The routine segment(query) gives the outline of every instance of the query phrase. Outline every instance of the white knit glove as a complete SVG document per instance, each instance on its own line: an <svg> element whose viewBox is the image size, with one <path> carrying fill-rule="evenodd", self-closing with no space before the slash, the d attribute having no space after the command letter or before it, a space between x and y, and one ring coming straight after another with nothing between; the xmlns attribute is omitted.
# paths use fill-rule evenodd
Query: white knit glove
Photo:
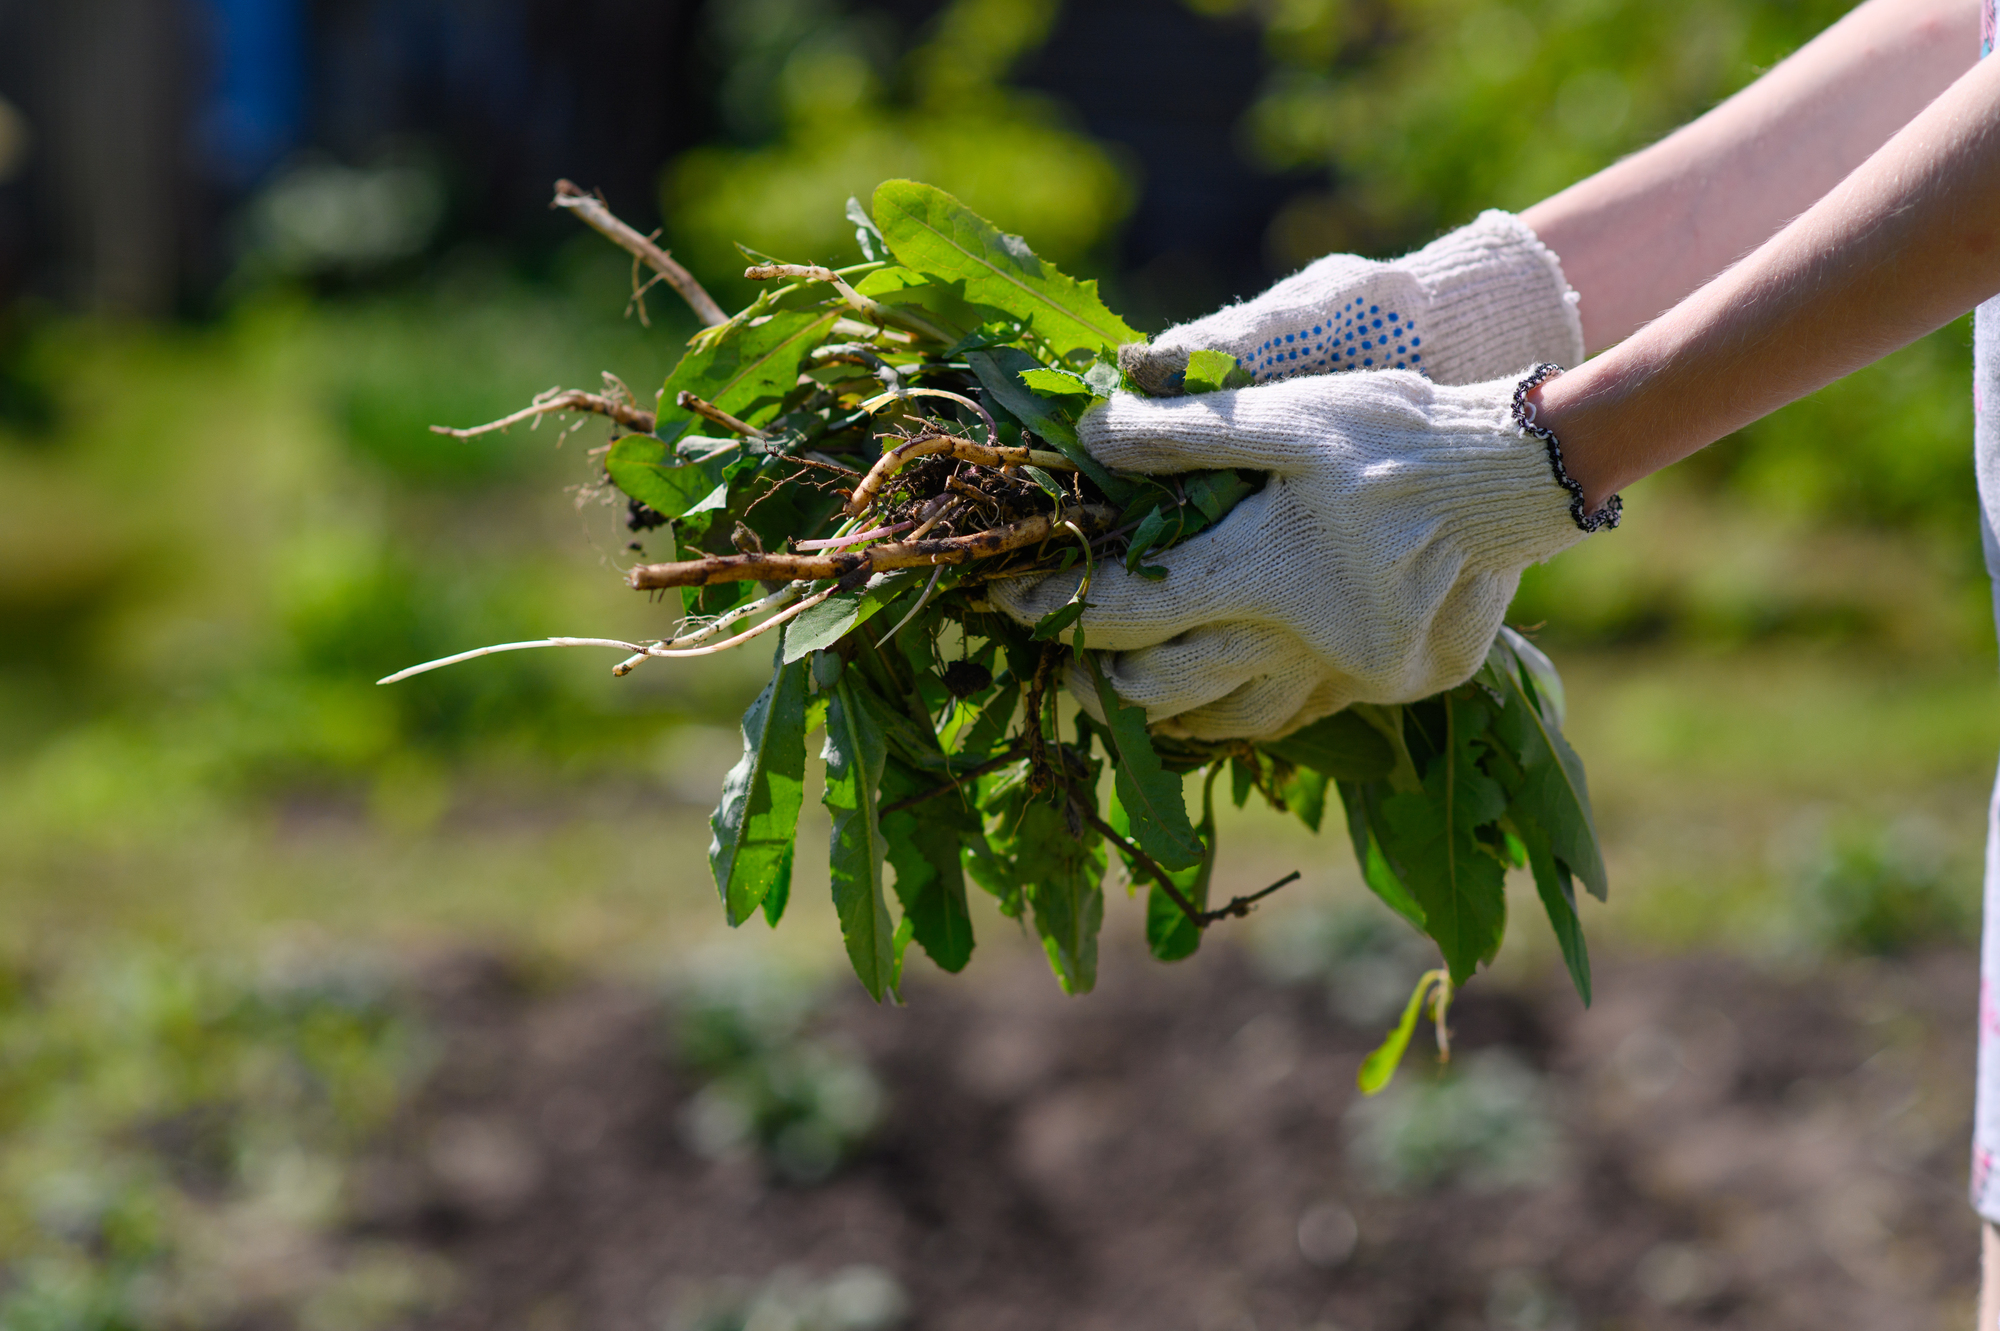
<svg viewBox="0 0 2000 1331"><path fill-rule="evenodd" d="M1158 401L1122 393L1084 418L1079 434L1092 454L1115 469L1154 474L1236 466L1268 472L1268 481L1213 529L1148 560L1168 570L1164 581L1149 581L1108 562L1097 566L1081 620L1087 649L1107 651L1108 682L1163 733L1207 740L1276 738L1355 702L1394 703L1420 699L1468 679L1485 657L1525 566L1565 550L1597 526L1616 524L1617 501L1585 519L1580 493L1559 470L1559 452L1515 422L1519 376L1471 386L1442 387L1409 370L1300 378L1264 386ZM988 583L992 603L1029 624L1071 599L1081 572ZM1094 690L1073 674L1071 691L1095 714Z"/></svg>
<svg viewBox="0 0 2000 1331"><path fill-rule="evenodd" d="M1563 276L1559 260L1516 215L1489 209L1473 222L1396 261L1376 262L1345 254L1325 256L1251 300L1168 330L1149 344L1121 348L1120 367L1153 395L1178 393L1189 354L1199 348L1228 352L1260 383L1293 376L1348 370L1408 368L1446 385L1484 382L1545 361L1575 367L1585 355L1576 297Z"/></svg>

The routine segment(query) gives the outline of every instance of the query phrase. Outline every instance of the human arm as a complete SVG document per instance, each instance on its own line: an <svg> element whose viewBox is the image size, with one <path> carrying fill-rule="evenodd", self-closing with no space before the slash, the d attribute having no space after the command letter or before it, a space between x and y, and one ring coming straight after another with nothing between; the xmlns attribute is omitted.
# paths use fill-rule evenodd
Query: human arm
<svg viewBox="0 0 2000 1331"><path fill-rule="evenodd" d="M1563 272L1580 296L1585 348L1593 353L1617 343L1766 239L1838 184L1972 65L1977 53L1977 0L1867 0L1743 91L1661 141L1527 209L1520 218L1561 260Z"/></svg>
<svg viewBox="0 0 2000 1331"><path fill-rule="evenodd" d="M1540 419L1559 438L1565 460L1593 509L1618 489L1950 321L2000 289L2000 61L1985 61L1966 73L1834 189L1748 256L1609 352L1543 385L1534 396Z"/></svg>

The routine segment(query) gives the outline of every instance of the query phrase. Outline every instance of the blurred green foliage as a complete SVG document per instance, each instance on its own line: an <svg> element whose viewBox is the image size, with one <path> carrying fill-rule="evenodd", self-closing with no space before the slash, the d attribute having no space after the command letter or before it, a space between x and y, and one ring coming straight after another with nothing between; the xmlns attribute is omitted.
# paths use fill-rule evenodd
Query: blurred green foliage
<svg viewBox="0 0 2000 1331"><path fill-rule="evenodd" d="M147 950L72 960L54 970L11 968L0 974L0 1327L10 1331L113 1331L117 1328L234 1325L287 1310L301 1327L369 1327L402 1320L437 1299L444 1277L427 1258L390 1248L335 1253L329 1239L341 1221L345 1164L371 1131L385 1123L422 1061L421 1047L383 972L349 960L332 964L301 951L273 956L266 974Z"/></svg>
<svg viewBox="0 0 2000 1331"><path fill-rule="evenodd" d="M923 180L951 193L1004 228L1031 237L1037 251L1068 268L1108 240L1130 205L1131 185L1111 150L1069 127L1058 105L1003 84L1014 62L1046 41L1059 10L1058 0L952 0L916 39L907 43L877 16L851 14L826 0L748 0L711 7L709 43L723 71L719 102L732 139L684 155L666 174L665 203L671 237L718 297L743 292L738 242L790 262L855 263L854 228L842 215L846 198L869 199L880 180L899 177Z"/></svg>
<svg viewBox="0 0 2000 1331"><path fill-rule="evenodd" d="M677 1005L677 1052L680 1063L704 1082L682 1111L682 1134L691 1148L708 1159L754 1156L779 1178L801 1185L823 1181L864 1144L882 1117L886 1097L860 1053L812 1031L812 1016L824 1000L824 990L806 976L769 965L745 965L739 960L726 969L716 969L685 989Z"/></svg>

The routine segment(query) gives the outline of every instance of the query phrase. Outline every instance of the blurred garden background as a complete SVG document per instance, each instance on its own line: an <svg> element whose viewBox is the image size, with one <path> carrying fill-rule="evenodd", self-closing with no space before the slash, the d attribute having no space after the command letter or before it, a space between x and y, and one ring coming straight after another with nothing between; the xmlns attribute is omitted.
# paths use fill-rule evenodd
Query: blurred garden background
<svg viewBox="0 0 2000 1331"><path fill-rule="evenodd" d="M745 296L734 241L795 261L854 261L843 202L893 175L928 179L1033 243L1148 331L1249 294L1324 252L1401 253L1490 206L1521 208L1701 113L1840 15L1841 0L723 0L0 0L0 1327L377 1326L456 1317L482 1285L451 1245L493 1205L544 1187L485 1110L423 1118L464 1053L480 984L623 1030L692 1097L754 1082L774 1109L688 1110L678 1142L770 1146L779 1187L809 1188L895 1123L895 1082L866 1056L901 1013L850 1015L852 1044L800 1045L814 1002L850 1002L833 923L809 865L782 930L725 931L706 876L707 818L763 659L659 663L617 681L597 653L516 653L378 689L382 674L471 646L558 634L658 637L670 612L623 589L623 514L586 497L601 424L449 441L426 427L493 420L554 385L595 388L609 372L647 403L695 325L662 288L636 313L625 256L546 206L555 178L571 177L672 248L728 307ZM2000 729L1994 633L1970 468L1969 325L1963 320L1630 492L1627 525L1529 573L1514 611L1562 667L1611 862L1612 903L1584 910L1593 945L1640 977L1678 957L1843 1010L1890 1011L1854 1058L1940 1045L1919 1163L1951 1181L1933 1219L1953 1235L1969 1070L1980 843ZM1305 878L1239 931L1263 962L1109 963L1098 1004L1242 1003L1242 992L1375 965L1395 998L1426 963L1374 929L1343 838L1244 813L1223 827L1225 888L1245 891L1297 867ZM956 1326L893 1261L776 1275L717 1262L708 1294L633 1295L651 1326ZM1734 1285L1693 1219L1620 1323L1792 1325ZM1553 1257L1480 1265L1474 1325L1600 1325L1592 1295L1566 1291ZM364 1204L363 1164L398 1134L468 1196L456 1230ZM1301 1294L1292 1313L1225 1298L1190 1327L1444 1325ZM1947 1255L1881 1276L1914 1327L1965 1299L1971 1218ZM1377 1221L1327 1200L1279 1244L1334 1281ZM995 1003L1033 952L989 910L965 999L919 983L911 1004ZM559 1280L473 1325L626 1325ZM1437 1128L1525 1111L1510 1076L1553 1076L1550 1034ZM1494 992L1536 993L1561 967L1526 907ZM682 1024L623 1015L610 993L654 995ZM1114 896L1106 936L1136 936L1143 907ZM1261 1050L1248 1008L1227 1048ZM1599 979L1600 1009L1619 1005L1616 966ZM1339 1119L1362 1149L1389 1129ZM1448 1185L1413 1165L1404 1192ZM1341 1010L1379 1025L1379 996Z"/></svg>

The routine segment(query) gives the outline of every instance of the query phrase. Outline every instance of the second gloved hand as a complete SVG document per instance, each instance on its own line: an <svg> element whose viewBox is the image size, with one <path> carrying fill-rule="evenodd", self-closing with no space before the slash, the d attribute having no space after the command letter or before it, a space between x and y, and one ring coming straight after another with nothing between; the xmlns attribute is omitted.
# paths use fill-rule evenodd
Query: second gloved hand
<svg viewBox="0 0 2000 1331"><path fill-rule="evenodd" d="M1148 560L1167 570L1165 580L1151 581L1107 564L1097 568L1081 620L1088 649L1104 651L1109 683L1164 733L1205 740L1274 738L1356 702L1411 702L1463 682L1481 663L1526 565L1549 558L1616 517L1615 500L1596 516L1583 516L1580 497L1560 482L1547 444L1515 423L1516 378L1462 387L1440 386L1413 372L1387 372L1305 378L1189 398L1152 400L1122 393L1084 418L1081 439L1098 460L1122 471L1157 474L1230 466L1264 472L1268 481L1213 529ZM1017 619L1032 623L1071 599L1078 572L988 584L990 600ZM1094 712L1096 699L1073 679L1072 690Z"/></svg>
<svg viewBox="0 0 2000 1331"><path fill-rule="evenodd" d="M1544 361L1576 366L1585 350L1577 307L1557 257L1518 216L1491 209L1473 222L1400 259L1380 263L1344 253L1323 257L1252 299L1165 331L1149 343L1120 348L1120 365L1134 381L1154 395L1179 392L1190 352L1207 349L1230 353L1258 384L1301 375L1400 368L1414 369L1442 384L1485 382Z"/></svg>

